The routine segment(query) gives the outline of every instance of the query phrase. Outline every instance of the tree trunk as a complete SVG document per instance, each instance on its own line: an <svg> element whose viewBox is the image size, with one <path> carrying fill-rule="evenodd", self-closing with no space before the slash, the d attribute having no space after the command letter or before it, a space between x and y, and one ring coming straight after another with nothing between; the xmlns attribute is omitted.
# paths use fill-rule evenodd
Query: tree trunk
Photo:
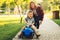
<svg viewBox="0 0 60 40"><path fill-rule="evenodd" d="M53 11L53 18L55 19L59 19L59 11Z"/></svg>

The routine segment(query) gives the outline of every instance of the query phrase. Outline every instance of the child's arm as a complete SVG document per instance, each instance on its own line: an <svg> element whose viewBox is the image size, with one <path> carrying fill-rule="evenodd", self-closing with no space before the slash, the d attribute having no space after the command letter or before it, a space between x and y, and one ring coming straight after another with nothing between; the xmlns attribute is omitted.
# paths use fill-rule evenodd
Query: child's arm
<svg viewBox="0 0 60 40"><path fill-rule="evenodd" d="M24 24L27 24L26 20L24 20ZM26 25L22 28L23 29L24 29Z"/></svg>
<svg viewBox="0 0 60 40"><path fill-rule="evenodd" d="M27 24L27 18L25 18L24 23Z"/></svg>
<svg viewBox="0 0 60 40"><path fill-rule="evenodd" d="M22 32L22 30L27 26L23 26L20 32L20 36Z"/></svg>
<svg viewBox="0 0 60 40"><path fill-rule="evenodd" d="M32 25L36 24L35 23L35 20L33 18Z"/></svg>
<svg viewBox="0 0 60 40"><path fill-rule="evenodd" d="M20 36L22 31L26 26L25 26L23 27L22 28L20 32ZM26 20L24 20L24 23L27 24Z"/></svg>
<svg viewBox="0 0 60 40"><path fill-rule="evenodd" d="M27 24L27 22L28 21L24 20L24 23Z"/></svg>

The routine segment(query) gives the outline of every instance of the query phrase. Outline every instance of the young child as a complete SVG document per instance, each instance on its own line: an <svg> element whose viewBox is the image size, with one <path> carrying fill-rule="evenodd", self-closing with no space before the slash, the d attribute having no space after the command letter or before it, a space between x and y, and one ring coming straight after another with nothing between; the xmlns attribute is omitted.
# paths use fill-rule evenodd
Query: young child
<svg viewBox="0 0 60 40"><path fill-rule="evenodd" d="M27 16L24 21L24 22L26 25L26 26L25 25L21 31L27 26L29 26L30 24L30 26L34 31L37 37L41 36L39 35L41 34L37 33L37 29L34 25L35 22L33 16L33 11L32 10L28 11Z"/></svg>

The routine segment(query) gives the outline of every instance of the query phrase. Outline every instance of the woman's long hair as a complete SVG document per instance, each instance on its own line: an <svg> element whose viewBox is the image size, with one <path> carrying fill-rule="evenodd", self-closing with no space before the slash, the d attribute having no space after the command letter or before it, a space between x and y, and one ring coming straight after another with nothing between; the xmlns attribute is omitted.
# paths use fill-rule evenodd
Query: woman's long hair
<svg viewBox="0 0 60 40"><path fill-rule="evenodd" d="M33 10L32 6L31 8L31 3L33 3L35 7L34 10L35 8L36 10L36 6L34 2L32 2L34 1L30 2L30 6L29 6L31 11L32 10Z"/></svg>

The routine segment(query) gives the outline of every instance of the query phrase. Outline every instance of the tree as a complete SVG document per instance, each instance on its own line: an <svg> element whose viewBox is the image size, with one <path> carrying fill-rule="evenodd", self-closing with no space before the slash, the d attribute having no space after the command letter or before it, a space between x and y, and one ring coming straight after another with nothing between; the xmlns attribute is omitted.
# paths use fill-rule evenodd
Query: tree
<svg viewBox="0 0 60 40"><path fill-rule="evenodd" d="M6 9L6 3L5 2L1 4L3 5L0 6L0 9L3 11L0 13L4 13Z"/></svg>

